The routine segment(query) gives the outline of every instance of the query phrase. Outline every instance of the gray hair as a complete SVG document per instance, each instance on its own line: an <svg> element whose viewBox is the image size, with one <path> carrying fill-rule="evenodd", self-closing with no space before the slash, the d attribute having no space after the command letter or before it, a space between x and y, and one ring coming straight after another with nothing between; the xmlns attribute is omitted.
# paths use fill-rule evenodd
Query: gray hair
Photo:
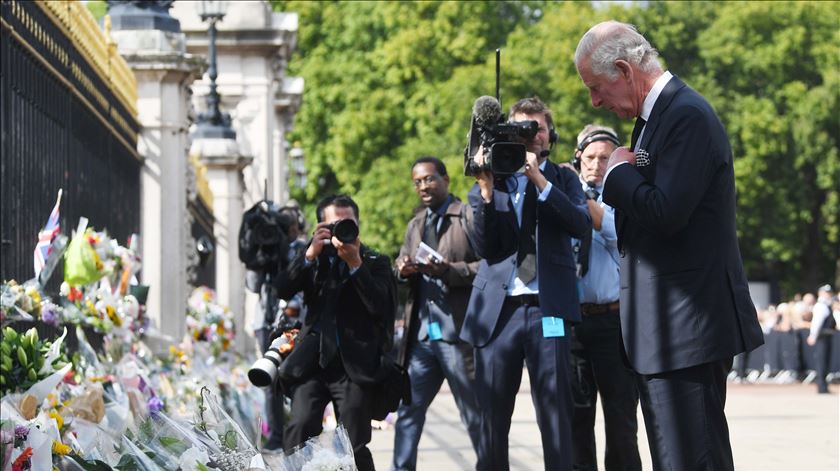
<svg viewBox="0 0 840 471"><path fill-rule="evenodd" d="M580 147L581 143L588 137L594 133L600 131L609 133L614 136L618 141L618 135L614 129L610 127L596 124L587 124L583 129L577 136L577 147Z"/></svg>
<svg viewBox="0 0 840 471"><path fill-rule="evenodd" d="M658 59L658 52L636 29L633 25L614 21L607 21L598 24L589 29L580 40L575 53L575 64L579 68L583 59L588 59L591 72L598 76L604 76L611 81L618 78L619 73L614 64L616 60L623 60L637 67L644 72L650 73L660 71L662 67Z"/></svg>

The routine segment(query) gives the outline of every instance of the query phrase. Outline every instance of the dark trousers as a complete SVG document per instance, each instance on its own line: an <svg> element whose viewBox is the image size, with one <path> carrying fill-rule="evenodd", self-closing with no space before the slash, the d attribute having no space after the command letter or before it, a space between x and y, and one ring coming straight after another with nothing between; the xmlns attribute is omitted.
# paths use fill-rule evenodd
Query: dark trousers
<svg viewBox="0 0 840 471"><path fill-rule="evenodd" d="M370 388L353 383L346 374L338 356L324 369L320 369L311 377L291 387L292 401L291 417L285 429L285 451L290 454L295 447L302 444L308 439L319 435L322 431L322 420L325 407L331 400L334 404L337 421L345 427L354 451L356 465L360 471L375 470L371 453L367 446L371 439L371 419Z"/></svg>
<svg viewBox="0 0 840 471"><path fill-rule="evenodd" d="M724 411L726 395L726 377L732 366L732 358L683 369L652 375L639 375L639 390L654 470L673 471L719 471L734 470L728 427Z"/></svg>
<svg viewBox="0 0 840 471"><path fill-rule="evenodd" d="M606 442L604 466L607 471L632 470L641 471L641 461L638 449L638 438L637 410L639 399L635 373L626 366L620 353L620 320L618 310L604 313L584 316L581 323L573 327L571 356L573 361L572 384L574 396L573 432L572 436L574 464L573 469L577 471L598 470L595 436L595 424L598 394L601 398L605 425Z"/></svg>
<svg viewBox="0 0 840 471"><path fill-rule="evenodd" d="M818 335L814 348L815 369L816 375L816 382L819 393L828 393L828 386L826 378L828 373L831 354L831 348L833 337L830 335Z"/></svg>
<svg viewBox="0 0 840 471"><path fill-rule="evenodd" d="M572 402L570 384L569 340L567 336L547 338L543 336L542 321L543 313L539 307L524 306L506 302L503 306L493 339L486 346L476 349L476 390L481 412L481 435L477 470L509 471L508 438L516 396L520 386L523 364L527 366L530 381L531 395L535 408L542 441L545 469L555 471L569 471L572 463L571 438ZM567 331L569 324L565 323Z"/></svg>
<svg viewBox="0 0 840 471"><path fill-rule="evenodd" d="M462 422L466 428L477 454L480 434L480 419L472 380L468 376L466 363L473 358L472 348L465 344L452 344L441 341L416 341L410 348L408 356L408 372L411 383L411 401L409 405L401 404L398 410L398 418L395 427L392 471L408 471L416 469L417 450L425 422L427 410L440 389L443 379L447 380L461 417ZM470 357L466 358L465 351Z"/></svg>
<svg viewBox="0 0 840 471"><path fill-rule="evenodd" d="M273 385L263 388L266 401L266 407L269 430L269 437L263 448L266 449L278 449L283 447L283 432L285 421L284 398L284 393L280 381L276 381ZM255 333L260 342L261 350L264 353L270 345L270 341L271 329L265 328L260 328Z"/></svg>

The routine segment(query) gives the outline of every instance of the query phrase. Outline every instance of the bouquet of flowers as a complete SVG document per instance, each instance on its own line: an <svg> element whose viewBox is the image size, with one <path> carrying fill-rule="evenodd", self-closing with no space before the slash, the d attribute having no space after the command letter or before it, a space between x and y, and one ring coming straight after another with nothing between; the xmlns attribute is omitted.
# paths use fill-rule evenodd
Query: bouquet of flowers
<svg viewBox="0 0 840 471"><path fill-rule="evenodd" d="M25 334L20 334L9 327L5 327L0 345L0 393L7 394L25 390L36 383L51 375L69 363L61 348L66 332L54 342L45 341L40 339L35 328L31 328Z"/></svg>
<svg viewBox="0 0 840 471"><path fill-rule="evenodd" d="M216 300L215 292L211 289L206 287L198 287L191 294L188 302L187 329L194 341L209 342L214 357L218 358L225 353L229 351L235 335L233 319L233 313L226 307L220 304Z"/></svg>
<svg viewBox="0 0 840 471"><path fill-rule="evenodd" d="M356 471L356 467L351 443L343 425L339 425L335 430L325 431L318 436L310 439L295 450L293 454L285 457L281 462L281 471Z"/></svg>

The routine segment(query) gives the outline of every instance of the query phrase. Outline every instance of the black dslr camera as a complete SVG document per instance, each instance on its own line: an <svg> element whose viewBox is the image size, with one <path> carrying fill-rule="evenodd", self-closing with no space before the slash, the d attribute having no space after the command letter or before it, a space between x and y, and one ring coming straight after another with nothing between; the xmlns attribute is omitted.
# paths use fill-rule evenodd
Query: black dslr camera
<svg viewBox="0 0 840 471"><path fill-rule="evenodd" d="M326 226L336 238L343 243L352 243L359 237L359 227L353 219L343 219ZM335 248L331 244L324 247L323 252L328 255L335 255Z"/></svg>

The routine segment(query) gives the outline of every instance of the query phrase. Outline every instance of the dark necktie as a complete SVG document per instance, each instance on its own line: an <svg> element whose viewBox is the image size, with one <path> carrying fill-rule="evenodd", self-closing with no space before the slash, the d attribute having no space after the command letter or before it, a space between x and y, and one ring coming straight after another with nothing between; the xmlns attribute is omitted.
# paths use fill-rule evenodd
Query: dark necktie
<svg viewBox="0 0 840 471"><path fill-rule="evenodd" d="M337 342L336 309L338 305L338 300L341 276L341 269L342 261L336 257L332 262L322 292L324 299L323 309L320 316L321 337L320 340L320 355L319 364L322 369L326 368L337 352Z"/></svg>
<svg viewBox="0 0 840 471"><path fill-rule="evenodd" d="M438 246L438 239L437 228L440 215L435 212L431 212L427 215L422 238L423 242L433 249L437 250Z"/></svg>
<svg viewBox="0 0 840 471"><path fill-rule="evenodd" d="M631 151L635 152L636 144L640 134L645 125L646 121L642 117L638 117L632 132L631 145Z"/></svg>
<svg viewBox="0 0 840 471"><path fill-rule="evenodd" d="M517 258L517 264L518 276L523 283L527 284L536 277L536 216L537 196L534 184L529 181L526 186L526 188L522 210L522 215L519 236L519 242Z"/></svg>

